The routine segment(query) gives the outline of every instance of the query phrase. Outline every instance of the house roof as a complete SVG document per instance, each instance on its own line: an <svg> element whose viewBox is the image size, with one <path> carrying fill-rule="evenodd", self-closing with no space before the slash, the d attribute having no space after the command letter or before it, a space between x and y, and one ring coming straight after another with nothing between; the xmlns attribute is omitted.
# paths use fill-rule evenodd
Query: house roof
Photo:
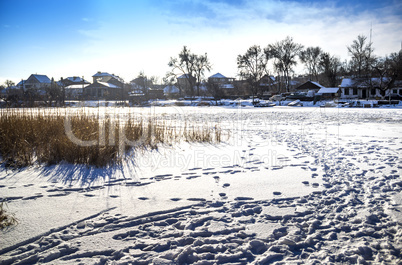
<svg viewBox="0 0 402 265"><path fill-rule="evenodd" d="M22 86L23 84L24 82L25 84L26 80L22 80L15 86Z"/></svg>
<svg viewBox="0 0 402 265"><path fill-rule="evenodd" d="M340 87L345 88L351 88L349 87L358 88L363 88L368 87L372 85L380 85L381 81L386 83L390 81L390 79L389 77L385 77L381 78L376 77L374 78L369 79L365 78L343 78L341 83Z"/></svg>
<svg viewBox="0 0 402 265"><path fill-rule="evenodd" d="M351 78L343 78L341 83L340 87L350 87L354 86L355 82L355 80Z"/></svg>
<svg viewBox="0 0 402 265"><path fill-rule="evenodd" d="M268 79L272 81L276 81L276 78L273 76L265 74L261 79L262 80L267 80Z"/></svg>
<svg viewBox="0 0 402 265"><path fill-rule="evenodd" d="M74 83L81 83L79 82L89 83L89 82L82 78L77 76L72 76L74 77L67 77L66 79Z"/></svg>
<svg viewBox="0 0 402 265"><path fill-rule="evenodd" d="M120 77L113 74L110 74L106 72L102 72L98 71L97 73L92 76L93 77L97 77L102 78L100 77L105 77L109 76L117 80L122 83L124 83L124 80Z"/></svg>
<svg viewBox="0 0 402 265"><path fill-rule="evenodd" d="M341 89L338 87L324 87L320 89L317 93L318 94L330 94L339 93L337 92Z"/></svg>
<svg viewBox="0 0 402 265"><path fill-rule="evenodd" d="M311 83L321 88L324 88L324 86L323 86L317 82L313 81L310 81Z"/></svg>
<svg viewBox="0 0 402 265"><path fill-rule="evenodd" d="M325 87L323 86L317 82L312 81L308 81L304 83L297 87L296 90L303 90L320 89Z"/></svg>
<svg viewBox="0 0 402 265"><path fill-rule="evenodd" d="M35 78L40 83L49 83L50 85L51 81L46 75L45 75L32 74L31 76Z"/></svg>
<svg viewBox="0 0 402 265"><path fill-rule="evenodd" d="M98 77L109 76L113 76L113 75L106 72L99 72L101 71L98 72L91 77Z"/></svg>
<svg viewBox="0 0 402 265"><path fill-rule="evenodd" d="M110 88L120 88L120 87L115 85L111 83L103 82L98 81L97 83Z"/></svg>
<svg viewBox="0 0 402 265"><path fill-rule="evenodd" d="M192 76L188 74L184 74L182 75L176 78L179 78L177 79L191 78Z"/></svg>
<svg viewBox="0 0 402 265"><path fill-rule="evenodd" d="M219 73L217 73L213 75L208 78L227 78L225 76Z"/></svg>
<svg viewBox="0 0 402 265"><path fill-rule="evenodd" d="M81 89L86 87L90 84L71 84L73 85L66 86L65 89Z"/></svg>

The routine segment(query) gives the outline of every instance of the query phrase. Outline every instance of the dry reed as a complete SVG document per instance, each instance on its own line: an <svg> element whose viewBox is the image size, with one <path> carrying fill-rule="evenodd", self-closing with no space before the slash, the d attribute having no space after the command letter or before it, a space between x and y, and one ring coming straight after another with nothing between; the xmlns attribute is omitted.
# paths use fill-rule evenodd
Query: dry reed
<svg viewBox="0 0 402 265"><path fill-rule="evenodd" d="M1 202L0 205L0 229L2 229L9 226L14 225L18 223L18 221L15 217L14 214L8 212L5 208L8 205L3 202Z"/></svg>
<svg viewBox="0 0 402 265"><path fill-rule="evenodd" d="M157 148L158 144L172 144L180 141L213 143L221 141L221 129L217 126L210 126L206 125L198 126L185 124L181 129L176 126L154 118L149 118L146 122L143 118L137 119L130 116L127 120L123 121L118 118L108 116L104 117L89 115L83 112L73 113L64 113L60 111L54 111L50 114L43 111L14 111L5 109L0 112L0 152L4 165L10 167L22 167L30 165L36 162L42 164L55 164L63 162L74 164L82 164L103 167L120 163L125 154L133 148ZM81 141L92 141L91 146L83 146L71 140L66 132L65 122L67 118L71 124L72 134ZM125 149L121 149L123 139Z"/></svg>

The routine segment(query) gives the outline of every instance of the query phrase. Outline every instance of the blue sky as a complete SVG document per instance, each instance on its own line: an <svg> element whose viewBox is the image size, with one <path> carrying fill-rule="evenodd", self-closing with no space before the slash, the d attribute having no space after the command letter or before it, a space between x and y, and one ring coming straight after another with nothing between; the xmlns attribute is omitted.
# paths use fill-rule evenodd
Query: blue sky
<svg viewBox="0 0 402 265"><path fill-rule="evenodd" d="M176 56L185 44L195 53L208 53L214 68L207 75L219 72L227 76L235 77L237 72L236 63L236 56L245 52L250 45L258 44L264 47L289 36L305 46L318 46L342 59L348 59L346 46L351 44L358 34L369 36L372 24L373 40L376 55L383 56L401 49L402 33L402 4L395 0L375 1L341 1L239 0L235 1L183 0L166 1L154 0L127 1L117 0L110 1L102 0L0 0L0 84L9 79L17 82L33 73L45 74L58 80L62 77L75 76L84 76L88 81L96 71L110 72L120 76L129 81L137 76L141 70L148 75L163 77L169 69L167 64L171 56ZM305 70L300 65L296 70L301 73Z"/></svg>

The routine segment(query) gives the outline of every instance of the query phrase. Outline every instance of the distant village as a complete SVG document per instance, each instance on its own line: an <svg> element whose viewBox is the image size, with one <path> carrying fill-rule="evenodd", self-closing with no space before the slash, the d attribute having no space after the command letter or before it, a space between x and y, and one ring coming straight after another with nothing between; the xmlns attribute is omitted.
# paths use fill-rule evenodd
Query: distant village
<svg viewBox="0 0 402 265"><path fill-rule="evenodd" d="M129 101L139 104L148 100L189 98L194 97L186 93L190 84L188 76L184 75L178 76L175 84L158 85L154 83L145 76L141 75L128 83L118 76L105 72L99 71L92 76L92 83L79 76L63 78L57 81L51 79L46 75L32 74L25 80L21 80L18 84L3 88L0 92L1 98L10 104L33 104L37 102L48 105L59 105L68 100L106 100ZM290 88L288 92L282 92L279 84L274 76L265 75L259 82L259 89L255 97L262 99L299 99L303 101L311 101L318 96L320 100L343 99L352 99L359 100L388 98L394 100L402 99L402 80L396 80L392 89L385 91L381 88L382 83L386 83L386 78L373 78L369 80L362 78L343 77L339 79L340 84L336 87L326 87L317 82L308 80L303 76L291 79ZM201 83L195 97L208 98L213 99L210 87L212 84L220 87L222 98L232 99L253 97L252 92L247 89L247 82L230 77L227 77L220 73L216 73L208 78L206 82Z"/></svg>
<svg viewBox="0 0 402 265"><path fill-rule="evenodd" d="M129 101L133 104L143 104L149 100L170 99L208 99L218 101L222 99L253 99L253 103L260 99L273 101L290 100L309 101L336 100L378 100L399 101L402 97L402 49L398 52L382 58L374 55L371 41L367 42L367 37L359 35L347 49L352 56L350 61L340 62L339 58L323 51L320 47L305 47L296 43L289 37L279 42L269 45L264 49L257 45L252 46L244 53L237 56L238 78L226 76L219 72L208 77L204 74L211 71L212 66L206 53L201 55L193 54L185 45L177 57L171 57L168 64L170 70L161 84L156 77L148 77L142 72L135 78L128 82L113 73L97 71L89 82L79 75L55 80L43 74L33 74L16 84L9 80L0 89L1 105L12 106L33 106L37 105L54 106L62 106L67 101L88 100ZM292 68L297 64L297 57L308 70L308 74L296 76ZM273 68L269 70L268 62L272 62Z"/></svg>

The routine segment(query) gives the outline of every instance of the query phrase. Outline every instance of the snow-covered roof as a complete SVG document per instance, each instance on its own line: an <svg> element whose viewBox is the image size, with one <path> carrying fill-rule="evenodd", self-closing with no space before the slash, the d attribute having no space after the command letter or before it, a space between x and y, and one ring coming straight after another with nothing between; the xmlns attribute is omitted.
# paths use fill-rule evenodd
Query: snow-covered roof
<svg viewBox="0 0 402 265"><path fill-rule="evenodd" d="M106 72L97 72L96 74L91 77L98 77L109 76L113 76L113 75Z"/></svg>
<svg viewBox="0 0 402 265"><path fill-rule="evenodd" d="M96 82L107 87L112 88L121 88L111 83L97 81L99 82Z"/></svg>
<svg viewBox="0 0 402 265"><path fill-rule="evenodd" d="M380 85L381 81L384 83L389 82L390 78L389 77L377 78L378 77L369 79L363 78L343 78L341 83L340 87L344 88L357 87L363 88L368 87L372 85Z"/></svg>
<svg viewBox="0 0 402 265"><path fill-rule="evenodd" d="M182 75L176 78L179 78L177 79L189 78L192 76L188 74L184 74Z"/></svg>
<svg viewBox="0 0 402 265"><path fill-rule="evenodd" d="M81 89L86 87L90 85L88 84L74 84L72 85L66 86L65 89Z"/></svg>
<svg viewBox="0 0 402 265"><path fill-rule="evenodd" d="M97 72L96 74L91 77L102 77L109 76L114 78L118 80L119 82L124 83L124 80L120 77L113 74L110 74L106 72Z"/></svg>
<svg viewBox="0 0 402 265"><path fill-rule="evenodd" d="M70 81L75 83L82 82L88 82L82 78L77 76L72 76L74 77L67 77L66 79Z"/></svg>
<svg viewBox="0 0 402 265"><path fill-rule="evenodd" d="M318 94L331 94L338 93L338 92L340 88L338 87L324 87L320 89L317 93Z"/></svg>
<svg viewBox="0 0 402 265"><path fill-rule="evenodd" d="M172 85L173 86L166 86L164 89L164 94L175 94L180 92L178 88L176 86Z"/></svg>
<svg viewBox="0 0 402 265"><path fill-rule="evenodd" d="M225 76L219 73L217 73L213 75L208 78L227 78Z"/></svg>
<svg viewBox="0 0 402 265"><path fill-rule="evenodd" d="M40 83L51 83L51 80L45 75L38 75L36 74L31 76L35 77Z"/></svg>
<svg viewBox="0 0 402 265"><path fill-rule="evenodd" d="M352 78L343 78L341 83L340 87L349 87L353 86L355 82L354 81Z"/></svg>
<svg viewBox="0 0 402 265"><path fill-rule="evenodd" d="M310 81L311 83L321 88L324 88L324 86L323 86L317 82L313 81Z"/></svg>
<svg viewBox="0 0 402 265"><path fill-rule="evenodd" d="M25 84L26 80L22 80L16 85L18 86L22 86L23 84L24 82Z"/></svg>

